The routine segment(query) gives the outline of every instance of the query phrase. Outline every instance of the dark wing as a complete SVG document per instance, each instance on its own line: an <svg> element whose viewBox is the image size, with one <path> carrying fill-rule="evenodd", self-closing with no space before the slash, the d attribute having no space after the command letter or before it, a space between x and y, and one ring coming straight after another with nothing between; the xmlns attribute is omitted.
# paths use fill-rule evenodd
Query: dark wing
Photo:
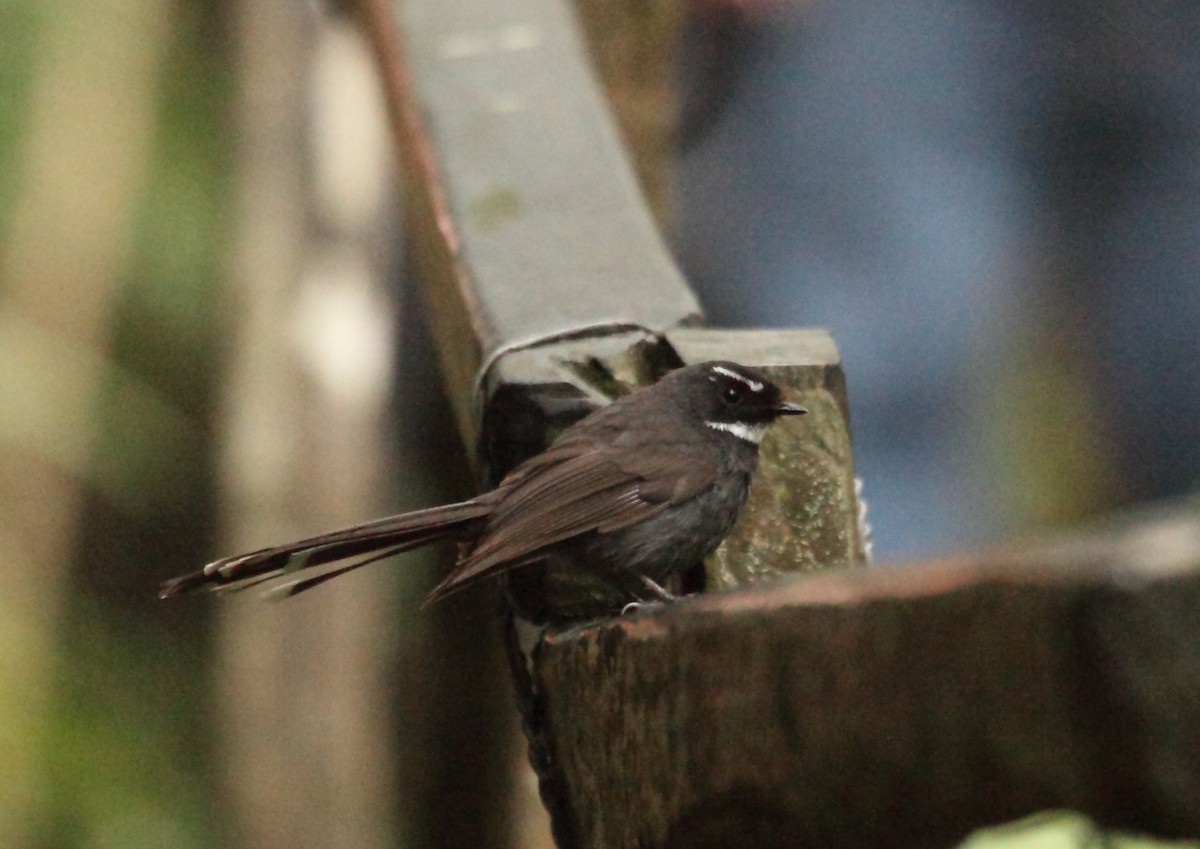
<svg viewBox="0 0 1200 849"><path fill-rule="evenodd" d="M691 498L712 485L715 470L685 460L694 455L684 444L657 445L649 452L639 445L597 447L591 439L570 439L561 441L514 471L501 485L502 496L494 508L478 540L456 570L431 593L428 604L480 578L543 558L554 545L591 531L607 533L648 520L672 504Z"/></svg>

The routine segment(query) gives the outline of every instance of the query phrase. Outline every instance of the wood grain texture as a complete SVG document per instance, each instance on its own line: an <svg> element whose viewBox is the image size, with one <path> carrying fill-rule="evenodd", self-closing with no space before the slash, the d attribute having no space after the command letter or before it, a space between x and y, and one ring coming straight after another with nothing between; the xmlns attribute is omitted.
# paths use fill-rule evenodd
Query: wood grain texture
<svg viewBox="0 0 1200 849"><path fill-rule="evenodd" d="M1054 806L1080 810L1107 825L1171 836L1200 833L1200 561L1200 516L1186 511L1062 540L917 565L824 573L748 590L704 597L663 610L551 635L536 650L534 676L553 773L570 822L558 828L580 847L824 846L948 846L974 829Z"/></svg>
<svg viewBox="0 0 1200 849"><path fill-rule="evenodd" d="M565 0L507 0L503 3L362 0L361 12L381 73L408 193L408 228L441 361L462 436L469 445L478 435L474 378L480 366L499 350L581 328L635 322L659 330L699 321L702 312L654 225L588 59L571 7Z"/></svg>

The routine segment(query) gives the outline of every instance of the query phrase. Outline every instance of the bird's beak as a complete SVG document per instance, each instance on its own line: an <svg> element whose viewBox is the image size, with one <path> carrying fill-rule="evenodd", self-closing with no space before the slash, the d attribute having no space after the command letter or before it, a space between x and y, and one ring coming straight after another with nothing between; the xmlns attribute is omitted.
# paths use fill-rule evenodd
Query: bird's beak
<svg viewBox="0 0 1200 849"><path fill-rule="evenodd" d="M787 402L779 402L773 409L776 415L802 415L808 412L806 408L798 404Z"/></svg>

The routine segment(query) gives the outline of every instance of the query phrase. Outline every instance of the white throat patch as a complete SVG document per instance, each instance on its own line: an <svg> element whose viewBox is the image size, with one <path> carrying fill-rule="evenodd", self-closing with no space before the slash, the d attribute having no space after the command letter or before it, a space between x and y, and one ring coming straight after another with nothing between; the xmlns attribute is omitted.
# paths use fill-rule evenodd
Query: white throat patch
<svg viewBox="0 0 1200 849"><path fill-rule="evenodd" d="M767 427L767 423L749 424L738 422L731 423L706 421L705 425L712 429L729 433L743 440L757 445L761 442Z"/></svg>

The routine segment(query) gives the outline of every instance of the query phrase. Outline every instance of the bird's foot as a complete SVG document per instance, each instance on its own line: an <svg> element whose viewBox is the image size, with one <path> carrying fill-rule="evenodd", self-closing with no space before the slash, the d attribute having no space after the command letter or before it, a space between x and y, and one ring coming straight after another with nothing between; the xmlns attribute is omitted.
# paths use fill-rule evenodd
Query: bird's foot
<svg viewBox="0 0 1200 849"><path fill-rule="evenodd" d="M638 612L651 607L659 606L662 602L650 602L638 600L629 602L622 607L619 615L624 616Z"/></svg>
<svg viewBox="0 0 1200 849"><path fill-rule="evenodd" d="M621 609L621 616L649 608L653 608L678 601L679 597L667 590L652 579L644 575L637 575L638 579L648 593L649 598L639 599L628 603Z"/></svg>

